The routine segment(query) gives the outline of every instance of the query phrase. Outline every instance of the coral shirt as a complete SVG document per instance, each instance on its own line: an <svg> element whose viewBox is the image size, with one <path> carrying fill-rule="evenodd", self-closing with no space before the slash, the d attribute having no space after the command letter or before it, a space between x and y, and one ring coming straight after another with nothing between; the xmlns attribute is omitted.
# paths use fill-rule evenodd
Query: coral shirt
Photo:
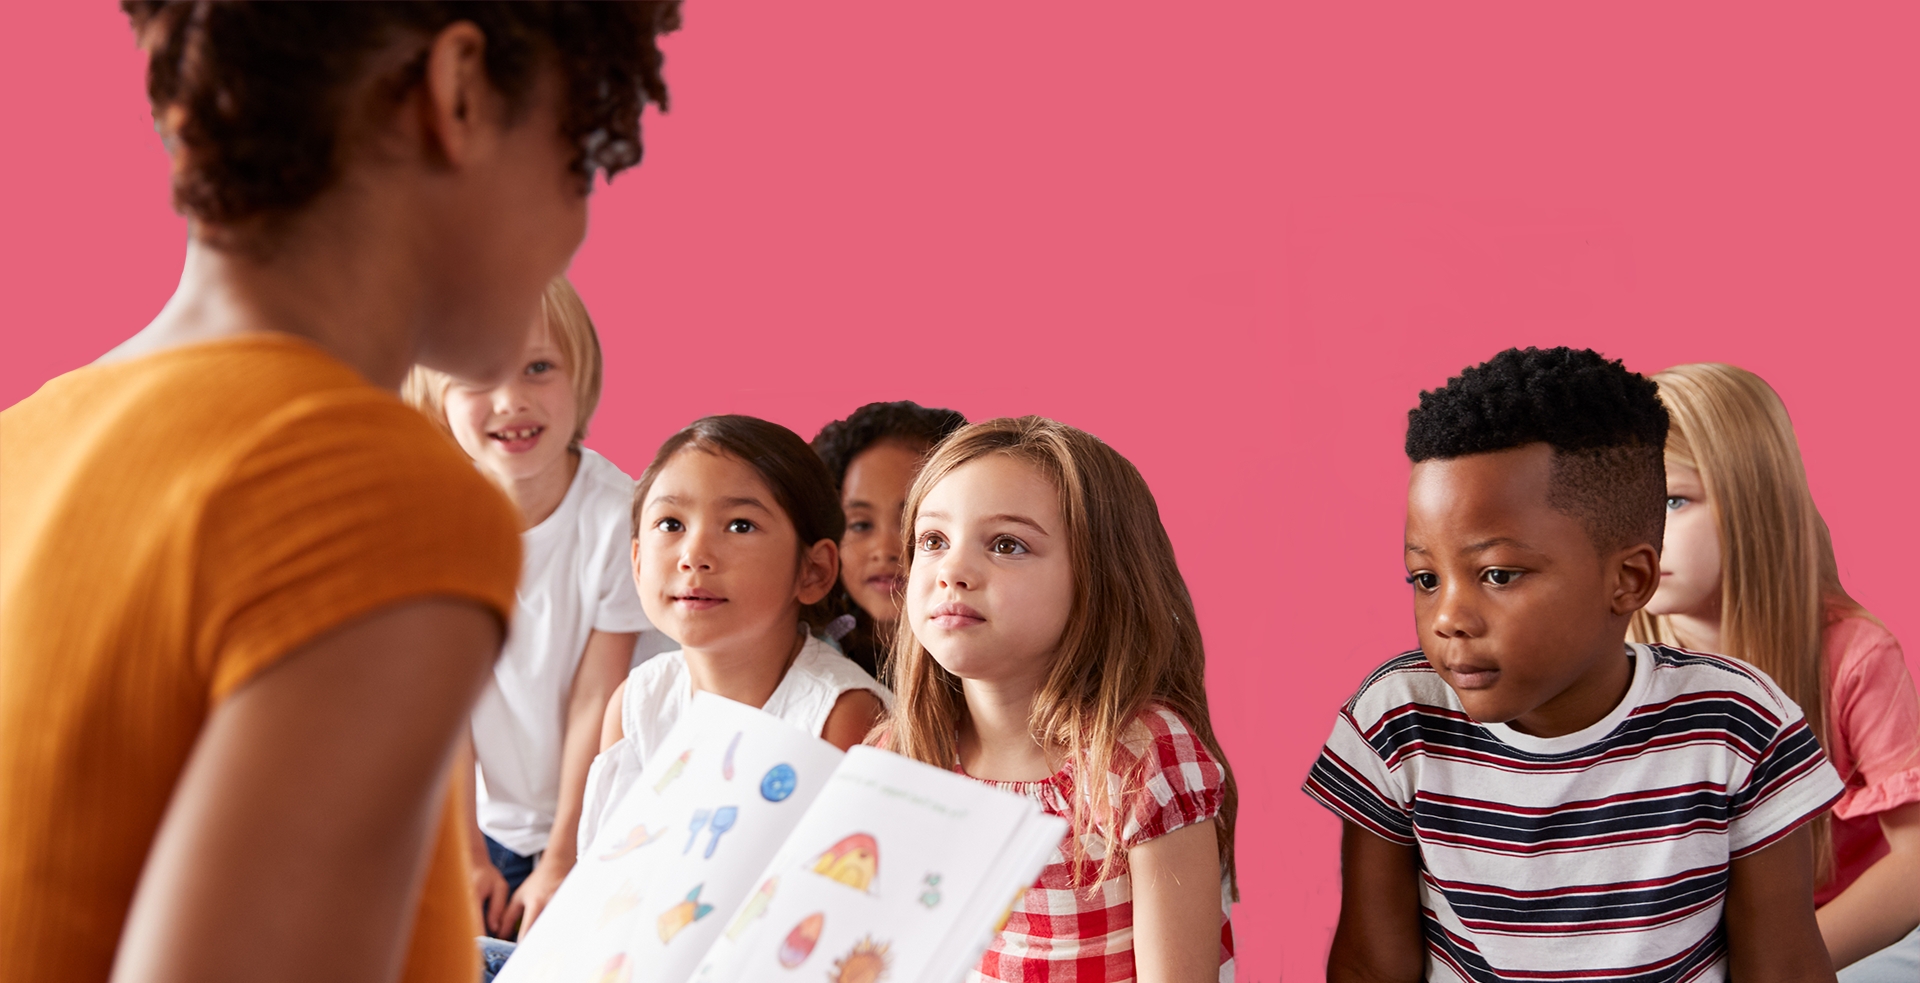
<svg viewBox="0 0 1920 983"><path fill-rule="evenodd" d="M384 606L426 596L471 598L505 619L513 609L518 560L517 522L511 507L423 417L315 347L287 336L259 334L174 348L138 359L86 367L58 378L0 415L0 823L0 945L9 981L106 981L144 861L194 743L216 706L261 671L335 626ZM450 797L432 851L406 962L406 981L471 983L478 973L464 836Z"/></svg>
<svg viewBox="0 0 1920 983"><path fill-rule="evenodd" d="M1832 832L1835 856L1835 877L1816 893L1816 904L1824 904L1850 886L1863 872L1888 853L1888 845L1879 824L1879 813L1920 800L1920 701L1897 640L1874 619L1831 609L1822 640L1829 690L1830 759L1846 783L1846 790L1833 808Z"/></svg>

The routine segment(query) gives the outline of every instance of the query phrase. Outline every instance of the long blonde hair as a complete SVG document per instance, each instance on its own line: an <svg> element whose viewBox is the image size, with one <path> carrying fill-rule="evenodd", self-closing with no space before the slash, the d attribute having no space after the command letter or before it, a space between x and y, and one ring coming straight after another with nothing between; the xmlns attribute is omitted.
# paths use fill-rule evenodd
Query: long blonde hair
<svg viewBox="0 0 1920 983"><path fill-rule="evenodd" d="M1667 462L1697 471L1716 514L1722 557L1720 649L1765 671L1800 708L1809 727L1825 747L1832 748L1822 637L1831 610L1865 614L1841 587L1828 530L1814 505L1790 417L1778 394L1756 374L1724 363L1696 363L1673 367L1653 375L1672 420L1666 451ZM1636 613L1631 632L1637 641L1677 643L1670 617ZM1833 873L1831 826L1824 813L1813 825L1819 881L1825 882Z"/></svg>
<svg viewBox="0 0 1920 983"><path fill-rule="evenodd" d="M992 454L1005 454L1034 467L1058 489L1074 584L1074 603L1050 673L1035 697L1030 719L1031 732L1049 749L1059 749L1079 775L1072 822L1077 830L1104 826L1105 852L1095 883L1116 875L1125 849L1115 795L1130 801L1139 788L1112 789L1103 779L1130 727L1151 703L1178 713L1224 771L1224 792L1215 830L1223 872L1232 878L1237 787L1211 726L1204 680L1204 652L1193 606L1151 492L1139 472L1115 450L1086 432L1036 416L993 420L965 427L942 442L919 473L907 497L903 555L913 562L912 521L928 491L961 465ZM959 678L941 667L915 637L903 608L890 663L897 704L884 726L891 750L946 769L958 762L958 729L967 712ZM1084 856L1078 836L1068 838L1076 872Z"/></svg>
<svg viewBox="0 0 1920 983"><path fill-rule="evenodd" d="M568 447L578 451L587 432L601 394L603 369L601 349L595 328L581 298L564 275L553 277L543 292L541 308L549 334L564 363L576 401L576 423ZM454 378L438 371L416 364L403 382L401 393L403 399L420 410L451 436L444 404L445 393Z"/></svg>

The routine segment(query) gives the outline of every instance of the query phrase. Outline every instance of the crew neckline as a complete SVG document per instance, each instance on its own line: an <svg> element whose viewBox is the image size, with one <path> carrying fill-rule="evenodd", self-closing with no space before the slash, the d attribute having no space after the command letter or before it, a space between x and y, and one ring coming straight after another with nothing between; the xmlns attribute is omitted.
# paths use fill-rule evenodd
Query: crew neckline
<svg viewBox="0 0 1920 983"><path fill-rule="evenodd" d="M1574 751L1594 743L1615 731L1638 707L1650 685L1654 659L1649 647L1639 643L1626 643L1623 653L1633 661L1633 675L1628 689L1616 706L1598 721L1578 731L1554 737L1540 737L1523 733L1504 723L1486 723L1481 725L1500 741L1519 750L1536 754L1556 754Z"/></svg>

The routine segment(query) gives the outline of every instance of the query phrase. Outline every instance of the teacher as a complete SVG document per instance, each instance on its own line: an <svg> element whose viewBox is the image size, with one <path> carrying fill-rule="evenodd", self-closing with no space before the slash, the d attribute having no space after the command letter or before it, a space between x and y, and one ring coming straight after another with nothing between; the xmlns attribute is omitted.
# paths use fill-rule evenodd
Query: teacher
<svg viewBox="0 0 1920 983"><path fill-rule="evenodd" d="M463 831L451 806L469 776L449 773L456 738L500 648L518 573L518 522L510 506L442 435L393 393L414 362L483 383L507 373L546 283L565 268L584 234L592 176L637 164L644 102L666 103L655 37L679 23L672 3L440 4L128 3L158 128L172 156L173 199L192 231L179 288L153 322L94 364L59 377L0 415L0 837L0 970L10 981L475 980L478 973Z"/></svg>

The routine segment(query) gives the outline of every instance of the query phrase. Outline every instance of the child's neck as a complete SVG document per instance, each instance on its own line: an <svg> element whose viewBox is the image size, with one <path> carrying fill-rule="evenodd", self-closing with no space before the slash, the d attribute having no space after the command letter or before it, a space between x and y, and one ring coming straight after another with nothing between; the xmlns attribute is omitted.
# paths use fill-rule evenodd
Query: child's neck
<svg viewBox="0 0 1920 983"><path fill-rule="evenodd" d="M1000 781L1042 781L1057 771L1057 762L1032 733L1031 721L1034 696L1038 689L1038 680L1007 683L968 679L962 681L968 716L960 726L959 751L962 769L973 778Z"/></svg>
<svg viewBox="0 0 1920 983"><path fill-rule="evenodd" d="M759 636L724 646L682 649L693 690L709 692L757 708L764 707L793 664L806 639L796 628L797 617L782 629L777 628Z"/></svg>
<svg viewBox="0 0 1920 983"><path fill-rule="evenodd" d="M1677 642L1681 647L1692 650L1715 653L1721 653L1721 622L1717 603L1711 616L1675 614L1669 616L1668 621Z"/></svg>
<svg viewBox="0 0 1920 983"><path fill-rule="evenodd" d="M564 499L580 466L581 452L571 448L551 466L530 477L519 479L494 474L490 476L518 509L522 520L521 531L533 528L552 515Z"/></svg>

